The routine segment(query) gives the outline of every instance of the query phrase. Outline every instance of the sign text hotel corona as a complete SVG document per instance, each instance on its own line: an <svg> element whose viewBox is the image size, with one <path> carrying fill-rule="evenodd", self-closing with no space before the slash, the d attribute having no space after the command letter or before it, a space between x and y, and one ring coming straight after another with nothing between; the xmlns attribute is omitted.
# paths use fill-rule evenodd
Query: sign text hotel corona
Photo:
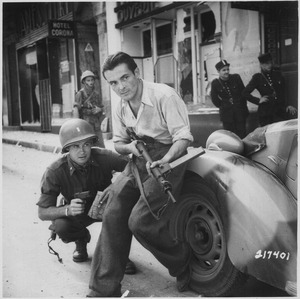
<svg viewBox="0 0 300 299"><path fill-rule="evenodd" d="M52 20L48 23L49 37L56 38L75 38L75 23L72 21Z"/></svg>

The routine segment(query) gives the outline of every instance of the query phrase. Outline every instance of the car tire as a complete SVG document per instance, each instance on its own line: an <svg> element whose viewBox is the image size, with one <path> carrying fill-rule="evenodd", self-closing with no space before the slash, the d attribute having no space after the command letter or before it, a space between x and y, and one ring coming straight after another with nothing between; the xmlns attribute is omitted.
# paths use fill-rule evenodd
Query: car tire
<svg viewBox="0 0 300 299"><path fill-rule="evenodd" d="M205 181L198 176L190 176L184 183L181 197L175 212L172 225L175 230L176 238L188 243L192 251L192 255L190 263L191 273L190 288L196 292L204 296L229 296L246 282L247 276L237 270L230 261L227 251L227 243L224 222L221 215L217 198L214 193Z"/></svg>

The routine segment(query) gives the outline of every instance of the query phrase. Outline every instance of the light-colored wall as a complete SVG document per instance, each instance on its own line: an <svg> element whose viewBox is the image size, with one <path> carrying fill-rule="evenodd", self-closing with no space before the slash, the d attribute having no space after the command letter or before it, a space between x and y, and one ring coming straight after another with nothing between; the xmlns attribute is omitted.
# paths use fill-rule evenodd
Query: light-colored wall
<svg viewBox="0 0 300 299"><path fill-rule="evenodd" d="M108 52L109 55L122 50L121 47L121 32L120 30L115 28L115 24L118 24L117 15L114 11L115 6L116 8L116 2L106 2L106 20L107 22ZM120 99L110 88L111 108L111 110L112 114L113 112L116 108L116 107L120 100ZM113 123L111 121L112 128L112 132L113 130Z"/></svg>
<svg viewBox="0 0 300 299"><path fill-rule="evenodd" d="M121 50L121 32L120 30L115 28L115 24L118 24L117 15L114 11L115 6L116 8L116 2L106 2L106 19L107 25L108 45L108 50L109 54L112 54L116 52Z"/></svg>
<svg viewBox="0 0 300 299"><path fill-rule="evenodd" d="M259 63L257 58L260 54L260 40L259 13L255 11L231 8L231 4L225 1L222 5L222 38L223 58L227 60L230 64L230 73L239 73L245 85L248 84L254 74L260 71ZM249 108L253 110L257 109L256 105L248 103ZM259 93L255 90L252 95L259 96Z"/></svg>
<svg viewBox="0 0 300 299"><path fill-rule="evenodd" d="M253 74L259 71L259 65L257 57L260 55L260 40L259 17L259 13L255 11L231 8L230 3L224 2L222 5L222 39L223 57L231 64L230 69L231 73L236 73L240 74L245 84L249 82Z"/></svg>

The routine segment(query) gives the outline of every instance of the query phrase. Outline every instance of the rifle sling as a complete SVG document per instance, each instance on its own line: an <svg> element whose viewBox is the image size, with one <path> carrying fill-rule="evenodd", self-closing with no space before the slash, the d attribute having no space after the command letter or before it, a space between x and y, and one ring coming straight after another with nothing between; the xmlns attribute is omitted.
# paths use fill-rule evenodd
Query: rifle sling
<svg viewBox="0 0 300 299"><path fill-rule="evenodd" d="M83 103L82 106L88 103L92 97L94 93L94 90ZM82 90L81 92L83 92Z"/></svg>
<svg viewBox="0 0 300 299"><path fill-rule="evenodd" d="M144 191L144 189L139 173L138 169L133 160L132 163L132 171L137 182L139 189L140 190L142 199L144 200L149 210L155 219L159 221L160 217L168 204L169 200L169 197L167 203L162 206L157 213L157 214L154 213L151 208L148 201Z"/></svg>

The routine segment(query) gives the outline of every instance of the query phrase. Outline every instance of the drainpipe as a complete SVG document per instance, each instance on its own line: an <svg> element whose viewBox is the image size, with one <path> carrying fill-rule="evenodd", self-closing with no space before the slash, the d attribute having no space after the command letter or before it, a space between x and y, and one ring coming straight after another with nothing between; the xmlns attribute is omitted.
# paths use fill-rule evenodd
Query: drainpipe
<svg viewBox="0 0 300 299"><path fill-rule="evenodd" d="M193 77L192 75L193 83L193 103L196 104L197 104L197 71L196 60L196 56L195 49L196 51L195 38L195 33L194 14L193 12L194 10L192 5L190 9L191 23L191 42L192 52L191 50L192 56L192 65Z"/></svg>
<svg viewBox="0 0 300 299"><path fill-rule="evenodd" d="M151 35L152 53L153 64L154 78L154 82L157 82L155 67L157 60L157 47L156 30L156 21L155 19L151 19Z"/></svg>

